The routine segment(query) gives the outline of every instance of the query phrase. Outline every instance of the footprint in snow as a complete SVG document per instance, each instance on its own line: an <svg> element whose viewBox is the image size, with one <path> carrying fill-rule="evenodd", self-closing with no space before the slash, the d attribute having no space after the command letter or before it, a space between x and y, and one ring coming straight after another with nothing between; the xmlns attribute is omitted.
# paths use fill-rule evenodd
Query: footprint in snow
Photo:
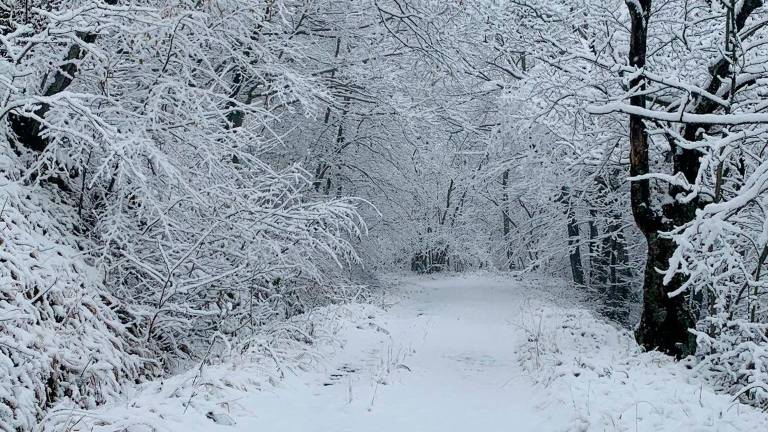
<svg viewBox="0 0 768 432"><path fill-rule="evenodd" d="M463 369L473 371L482 371L488 368L504 366L503 364L493 357L489 356L490 355L475 353L465 352L463 353L443 356L446 358L454 361L460 364Z"/></svg>
<svg viewBox="0 0 768 432"><path fill-rule="evenodd" d="M331 386L336 384L344 377L354 373L358 371L358 368L355 367L348 364L344 364L335 371L329 375L329 378L321 385L326 386Z"/></svg>

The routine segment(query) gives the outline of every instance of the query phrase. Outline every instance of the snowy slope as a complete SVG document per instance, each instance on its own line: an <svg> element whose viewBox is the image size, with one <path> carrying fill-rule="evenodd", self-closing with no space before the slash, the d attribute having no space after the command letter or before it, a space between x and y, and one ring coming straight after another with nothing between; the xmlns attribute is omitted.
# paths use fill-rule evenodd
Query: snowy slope
<svg viewBox="0 0 768 432"><path fill-rule="evenodd" d="M88 241L72 233L80 232L82 223L70 202L63 202L58 195L39 188L23 185L18 179L21 175L19 161L7 155L13 154L6 142L0 140L0 377L0 431L25 431L33 428L53 404L65 402L89 409L107 400L120 391L124 382L136 379L149 369L132 344L129 332L122 323L121 314L127 313L119 301L109 296L101 284L102 274L86 260Z"/></svg>
<svg viewBox="0 0 768 432"><path fill-rule="evenodd" d="M640 354L629 335L562 301L568 295L550 281L534 280L519 282L490 277L467 276L453 278L400 280L395 303L383 310L359 305L326 309L311 319L313 325L336 335L316 351L323 356L318 363L286 362L281 366L286 375L281 381L278 370L267 361L216 366L145 386L123 403L87 412L71 412L70 417L79 423L70 430L95 431L268 431L273 432L412 431L721 431L764 430L768 423L768 415L733 402L727 395L717 395L686 368L656 354Z"/></svg>

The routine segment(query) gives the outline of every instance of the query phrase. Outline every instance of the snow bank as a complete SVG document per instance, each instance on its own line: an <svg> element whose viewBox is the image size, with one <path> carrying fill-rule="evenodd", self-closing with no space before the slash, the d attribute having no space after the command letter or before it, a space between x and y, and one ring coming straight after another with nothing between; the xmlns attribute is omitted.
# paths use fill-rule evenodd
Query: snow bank
<svg viewBox="0 0 768 432"><path fill-rule="evenodd" d="M164 379L147 382L126 390L122 397L105 406L88 410L70 406L61 405L50 412L41 427L44 431L133 432L219 430L219 426L233 426L242 418L252 416L262 408L251 403L255 393L268 392L281 386L284 378L301 374L318 366L319 360L332 354L339 347L338 332L345 328L364 328L377 325L373 317L381 310L371 305L352 304L341 306L326 306L295 317L272 328L264 328L261 335L253 338L254 343L247 351L233 350L231 357L225 361L207 359L191 370ZM304 334L306 338L287 337L285 333Z"/></svg>
<svg viewBox="0 0 768 432"><path fill-rule="evenodd" d="M561 405L568 408L571 415L568 431L725 431L764 430L768 425L766 417L753 408L734 402L731 396L717 393L684 362L676 363L668 356L655 352L642 352L629 332L617 329L595 318L588 311L540 305L526 317L522 326L528 337L518 351L520 364L536 382L548 390L539 402L541 406Z"/></svg>
<svg viewBox="0 0 768 432"><path fill-rule="evenodd" d="M86 241L71 234L78 231L77 219L70 206L59 202L40 188L30 189L11 180L15 170L14 160L4 157L0 161L0 281L0 377L0 431L31 430L53 404L65 400L75 406L92 408L119 390L123 381L137 378L148 365L138 356L129 352L130 335L121 321L125 312L116 300L108 296L99 284L99 272L85 261L82 249L86 247Z"/></svg>

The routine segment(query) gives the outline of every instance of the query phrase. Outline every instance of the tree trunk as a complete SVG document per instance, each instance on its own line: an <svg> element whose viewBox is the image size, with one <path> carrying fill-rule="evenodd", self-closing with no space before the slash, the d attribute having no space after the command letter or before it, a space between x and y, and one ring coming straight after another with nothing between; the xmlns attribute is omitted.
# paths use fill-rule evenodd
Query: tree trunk
<svg viewBox="0 0 768 432"><path fill-rule="evenodd" d="M659 273L657 269L667 267L669 259L676 248L675 243L670 239L662 238L657 234L647 234L648 251L643 288L643 309L640 324L636 331L636 337L639 343L647 349L656 349L680 358L695 352L695 336L688 331L695 326L695 322L687 304L685 296L680 295L669 298L668 292L679 287L683 279L678 275L667 285L663 285L663 274Z"/></svg>
<svg viewBox="0 0 768 432"><path fill-rule="evenodd" d="M584 272L582 263L579 242L580 244L580 230L575 218L571 213L568 218L567 228L568 234L568 244L570 252L570 264L574 283L578 285L584 285L585 281L584 276Z"/></svg>
<svg viewBox="0 0 768 432"><path fill-rule="evenodd" d="M585 284L584 271L581 257L580 244L581 242L579 226L576 219L575 212L569 201L569 197L570 193L567 187L563 187L561 199L566 206L568 245L571 270L574 283L582 286Z"/></svg>
<svg viewBox="0 0 768 432"><path fill-rule="evenodd" d="M628 256L625 238L620 224L612 225L607 230L611 234L605 243L607 243L605 248L608 252L608 265L609 269L607 283L605 290L604 302L606 309L606 315L613 320L624 325L629 325L629 304L632 278L629 269Z"/></svg>
<svg viewBox="0 0 768 432"><path fill-rule="evenodd" d="M13 112L8 116L10 128L13 134L13 141L28 149L38 152L44 151L48 145L48 140L40 135L42 125L37 119ZM66 90L72 82L78 71L78 63L85 56L86 52L79 44L75 43L69 47L68 51L62 62L62 64L52 77L46 77L45 81L51 80L42 93L46 97L53 96ZM82 32L76 32L76 36L88 45L96 40L97 34ZM43 104L33 113L40 118L44 118L51 107L47 104ZM118 0L103 0L106 4L114 6Z"/></svg>
<svg viewBox="0 0 768 432"><path fill-rule="evenodd" d="M607 271L608 263L606 258L604 242L600 240L600 233L597 224L597 212L591 208L590 213L591 220L589 222L589 283L591 287L601 289L607 285L608 279Z"/></svg>
<svg viewBox="0 0 768 432"><path fill-rule="evenodd" d="M509 169L505 169L502 175L502 199L501 204L503 223L503 237L507 268L511 270L513 266L513 264L511 260L512 254L510 242L511 225L512 221L509 215L509 194L508 190L509 176Z"/></svg>
<svg viewBox="0 0 768 432"><path fill-rule="evenodd" d="M671 240L660 237L659 232L665 228L663 221L677 217L668 218L668 211L675 212L677 208L669 207L665 209L663 218L655 212L652 203L650 183L648 179L631 182L631 205L636 224L646 237L648 247L643 290L643 313L635 334L639 344L650 350L657 349L679 358L695 353L695 340L687 330L695 325L684 296L669 297L668 293L679 287L682 282L679 276L665 287L662 276L656 269L666 269L675 245ZM647 32L652 0L627 1L631 22L629 64L640 70L645 67L647 51ZM630 175L634 177L649 174L649 151L647 131L642 118L636 115L630 115ZM644 77L638 74L630 82L630 87L636 90L634 96L630 98L631 105L645 109L646 104L643 92L645 85Z"/></svg>
<svg viewBox="0 0 768 432"><path fill-rule="evenodd" d="M10 128L13 133L14 141L24 147L37 152L43 152L48 147L48 140L42 137L40 132L42 128L40 121L35 118L13 112L8 115ZM86 54L80 45L73 44L69 49L63 61L63 65L54 73L50 83L41 94L47 97L53 96L67 89L72 82L78 70L77 63ZM44 118L51 107L44 103L33 112L36 117ZM96 38L95 34L78 32L77 36L86 43L93 43ZM107 4L113 4L109 0Z"/></svg>

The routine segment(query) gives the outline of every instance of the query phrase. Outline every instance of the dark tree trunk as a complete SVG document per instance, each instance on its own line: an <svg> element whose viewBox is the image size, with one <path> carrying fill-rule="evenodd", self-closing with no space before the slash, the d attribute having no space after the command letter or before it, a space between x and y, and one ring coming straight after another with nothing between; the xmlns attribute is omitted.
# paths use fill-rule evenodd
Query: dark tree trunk
<svg viewBox="0 0 768 432"><path fill-rule="evenodd" d="M47 147L49 141L40 135L42 125L37 118L44 118L51 107L47 104L43 104L33 112L35 118L15 113L9 113L9 122L14 141L24 147L37 152L43 152ZM74 44L69 49L62 65L55 73L42 95L48 97L53 96L67 89L72 82L78 70L78 63L83 57L85 53L80 45ZM96 38L96 34L84 33L78 33L78 37L86 43L93 43ZM109 0L107 4L113 4Z"/></svg>
<svg viewBox="0 0 768 432"><path fill-rule="evenodd" d="M580 231L576 220L572 212L569 212L567 225L568 237L568 243L570 254L570 264L574 283L578 285L584 285L585 281L580 249Z"/></svg>
<svg viewBox="0 0 768 432"><path fill-rule="evenodd" d="M235 72L232 80L233 86L233 90L230 95L231 100L226 103L226 109L230 111L226 114L227 124L227 129L236 129L243 126L245 118L245 114L243 110L239 109L235 109L236 105L235 101L238 97L242 89L243 77L241 70L237 69Z"/></svg>
<svg viewBox="0 0 768 432"><path fill-rule="evenodd" d="M687 330L695 324L684 296L669 297L668 293L680 287L682 280L678 277L665 287L662 276L656 269L667 269L669 259L675 247L674 243L670 240L660 237L659 232L664 229L663 219L654 211L649 180L638 180L631 183L631 202L633 214L637 225L646 237L648 247L643 289L643 312L636 333L637 341L647 349L657 349L677 357L682 357L695 352L695 340ZM627 1L631 19L631 27L629 61L632 66L642 70L646 62L648 21L650 17L651 0ZM630 175L634 177L650 173L648 137L645 125L641 117L630 114ZM637 90L635 95L630 100L631 105L643 108L647 106L642 91L646 87L643 76L637 76L630 81L630 87ZM676 210L671 208L665 209L664 213Z"/></svg>
<svg viewBox="0 0 768 432"><path fill-rule="evenodd" d="M48 140L40 136L42 125L38 119L12 112L8 115L10 128L13 134L13 142L34 151L41 152L47 148ZM78 44L73 44L69 48L62 65L50 78L50 82L41 94L48 97L61 93L69 87L78 71L78 63L85 55L85 50ZM77 38L88 44L93 43L98 36L93 33L77 32ZM34 115L39 118L44 118L51 106L43 103L38 109L34 111ZM107 5L116 5L119 0L103 0Z"/></svg>
<svg viewBox="0 0 768 432"><path fill-rule="evenodd" d="M591 287L595 287L599 289L606 286L608 282L608 278L607 269L609 265L608 261L604 252L604 241L600 241L600 233L596 222L597 216L597 212L590 209L590 216L592 219L589 223L589 282Z"/></svg>
<svg viewBox="0 0 768 432"><path fill-rule="evenodd" d="M322 156L324 159L319 162L315 171L315 178L313 181L313 186L318 193L323 182L325 182L323 193L327 195L330 190L331 186L330 172L331 166L326 158L331 154L338 153L342 151L344 147L343 122L346 115L346 110L344 110L339 118L339 123L337 127L336 138L336 147L327 155ZM332 112L331 106L327 106L324 118L324 124L330 125ZM341 39L336 36L336 43L334 55L334 60L338 59L340 53ZM330 71L330 78L334 80L336 73L336 68ZM345 97L345 101L348 103L349 99Z"/></svg>
<svg viewBox="0 0 768 432"><path fill-rule="evenodd" d="M509 169L505 169L502 175L502 199L501 206L503 222L503 237L506 260L506 265L508 269L512 269L513 265L511 260L512 254L510 242L510 237L512 221L509 215L509 194L508 190L509 176Z"/></svg>
<svg viewBox="0 0 768 432"><path fill-rule="evenodd" d="M672 240L660 237L656 234L651 234L646 236L648 241L648 258L645 269L645 277L643 291L644 299L641 320L636 332L636 337L639 343L647 349L657 349L679 358L692 354L695 350L695 336L688 331L695 326L695 321L689 310L685 296L680 295L669 298L668 293L670 288L679 287L682 281L679 275L673 281L665 286L663 282L663 274L658 272L657 268L667 268L669 259L677 246Z"/></svg>
<svg viewBox="0 0 768 432"><path fill-rule="evenodd" d="M631 273L629 269L628 255L627 251L626 242L620 224L608 226L608 232L612 234L606 239L604 248L608 253L608 265L607 284L604 298L604 302L606 309L606 315L613 320L624 325L629 325L629 305L631 289Z"/></svg>
<svg viewBox="0 0 768 432"><path fill-rule="evenodd" d="M582 262L580 246L581 241L580 236L580 231L578 223L576 219L575 211L569 201L570 193L568 187L563 187L560 199L566 206L567 229L570 264L573 280L576 285L585 285L584 271Z"/></svg>

